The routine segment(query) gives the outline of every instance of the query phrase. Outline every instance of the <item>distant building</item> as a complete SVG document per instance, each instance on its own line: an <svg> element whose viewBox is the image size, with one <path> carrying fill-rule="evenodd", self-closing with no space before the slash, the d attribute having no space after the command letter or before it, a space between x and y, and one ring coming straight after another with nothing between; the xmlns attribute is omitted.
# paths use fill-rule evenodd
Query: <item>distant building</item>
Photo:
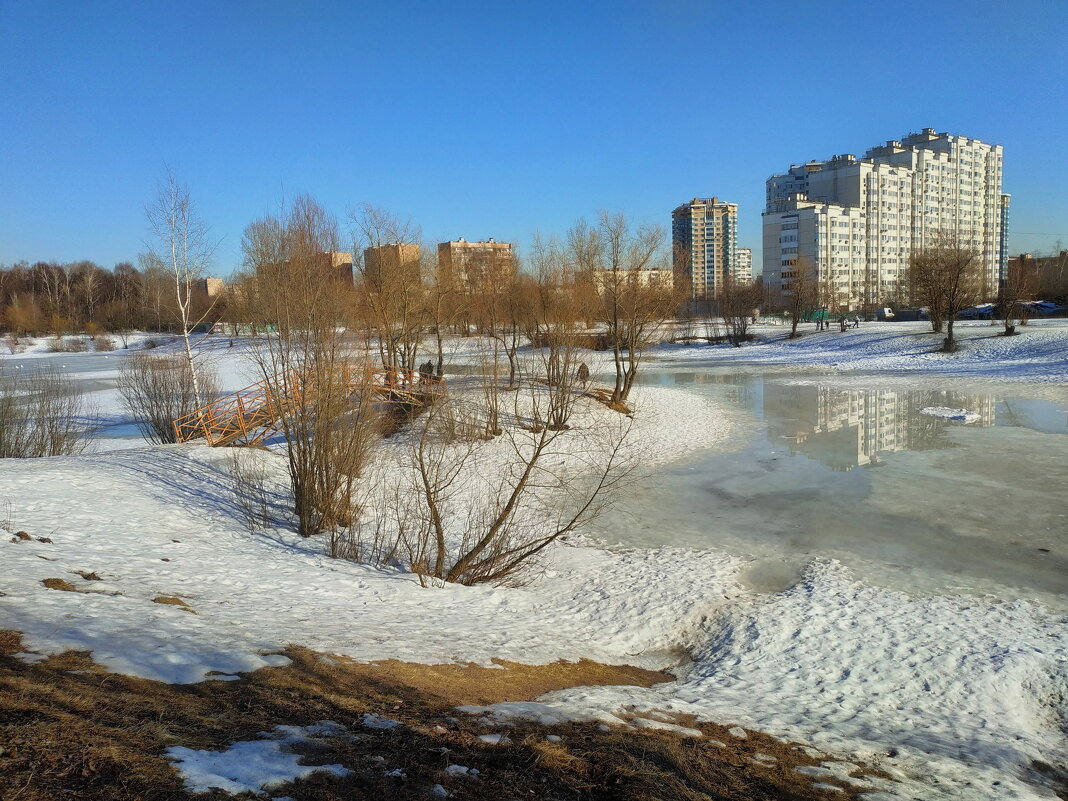
<svg viewBox="0 0 1068 801"><path fill-rule="evenodd" d="M420 265L420 248L419 244L400 243L368 247L363 252L365 278L373 284L379 284L384 274L397 274L401 272L406 274L416 282L421 282Z"/></svg>
<svg viewBox="0 0 1068 801"><path fill-rule="evenodd" d="M738 204L724 202L714 197L702 199L696 198L675 208L672 214L672 239L675 288L688 292L690 301L712 300L717 295L724 282L724 276L732 273L736 266Z"/></svg>
<svg viewBox="0 0 1068 801"><path fill-rule="evenodd" d="M1007 221L1008 197L1002 194L1002 146L928 129L871 149L860 159L850 154L791 166L787 173L770 177L766 184L766 206L763 216L763 276L771 291L787 292L796 275L796 263L802 256L812 263L822 286L834 286L847 309L874 308L902 300L912 252L931 245L942 232L957 238L961 245L979 252L989 294L995 292L1002 269L1006 244L1001 229Z"/></svg>
<svg viewBox="0 0 1068 801"><path fill-rule="evenodd" d="M1057 255L1037 256L1027 253L1007 259L1007 269L1023 268L1028 277L1035 299L1047 300L1062 304L1068 303L1068 250L1061 250Z"/></svg>
<svg viewBox="0 0 1068 801"><path fill-rule="evenodd" d="M332 272L336 279L347 286L353 286L353 257L351 252L327 251L318 254L318 266Z"/></svg>
<svg viewBox="0 0 1068 801"><path fill-rule="evenodd" d="M674 285L674 276L672 270L648 268L650 269L641 269L619 270L617 277L621 279L625 285L639 288L661 290L666 292L672 290ZM604 292L612 285L613 277L613 271L604 269L592 271L593 284L599 294Z"/></svg>
<svg viewBox="0 0 1068 801"><path fill-rule="evenodd" d="M732 273L734 280L741 284L751 284L753 281L753 263L752 250L749 248L736 248L735 255L735 261Z"/></svg>
<svg viewBox="0 0 1068 801"><path fill-rule="evenodd" d="M491 238L485 241L470 242L462 238L438 244L438 260L439 280L449 282L467 291L476 291L485 281L510 278L515 274L517 267L511 243L498 242Z"/></svg>
<svg viewBox="0 0 1068 801"><path fill-rule="evenodd" d="M353 271L352 256L351 252L331 251L323 251L310 257L308 261L311 269L317 271L321 270L326 272L343 285L349 287L353 287ZM262 264L257 267L257 273L280 277L279 273L283 274L288 271L281 270L284 264Z"/></svg>
<svg viewBox="0 0 1068 801"><path fill-rule="evenodd" d="M226 287L223 279L214 277L207 277L195 281L193 285L193 293L201 298L210 299L214 299L222 295Z"/></svg>

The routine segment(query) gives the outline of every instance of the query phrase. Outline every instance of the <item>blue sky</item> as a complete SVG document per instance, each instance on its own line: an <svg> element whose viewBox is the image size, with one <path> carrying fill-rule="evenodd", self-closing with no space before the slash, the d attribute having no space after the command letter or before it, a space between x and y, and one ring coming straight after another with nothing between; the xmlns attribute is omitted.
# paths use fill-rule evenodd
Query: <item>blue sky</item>
<svg viewBox="0 0 1068 801"><path fill-rule="evenodd" d="M605 208L668 227L672 207L694 196L717 196L740 204L739 243L759 248L765 178L797 162L866 148L927 126L1005 145L1005 190L1013 194L1011 250L1045 250L1068 237L1068 195L1062 156L1068 132L1067 3L1061 0L1002 2L670 2L233 2L132 3L0 1L0 261L92 259L107 266L136 258L146 234L143 209L167 164L188 184L216 235L222 238L214 273L225 275L238 265L243 226L298 192L309 192L344 221L347 210L368 201L421 223L426 240L493 237L524 244L533 232L561 233L576 219Z"/></svg>

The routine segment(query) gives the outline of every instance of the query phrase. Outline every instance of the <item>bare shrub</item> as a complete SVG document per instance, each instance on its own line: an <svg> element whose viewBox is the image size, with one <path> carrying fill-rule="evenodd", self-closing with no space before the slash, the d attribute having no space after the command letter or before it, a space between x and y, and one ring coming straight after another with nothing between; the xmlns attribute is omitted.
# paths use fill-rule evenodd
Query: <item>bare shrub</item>
<svg viewBox="0 0 1068 801"><path fill-rule="evenodd" d="M600 513L631 476L638 460L624 444L632 421L612 415L603 423L581 430L561 430L531 422L552 419L557 395L541 383L530 383L529 394L517 393L509 424L504 426L505 449L486 440L448 441L439 434L449 426L438 421L448 410L447 403L432 406L412 440L408 465L376 499L362 530L363 544L379 542L379 557L386 552L408 565L423 584L462 583L521 584L548 545L586 525ZM365 557L373 551L352 551Z"/></svg>
<svg viewBox="0 0 1068 801"><path fill-rule="evenodd" d="M112 336L105 334L98 334L95 338L95 350L98 352L110 352L116 350L116 341Z"/></svg>
<svg viewBox="0 0 1068 801"><path fill-rule="evenodd" d="M161 343L158 339L154 338L148 338L143 341L142 346L145 350L150 350L159 347Z"/></svg>
<svg viewBox="0 0 1068 801"><path fill-rule="evenodd" d="M269 493L267 488L268 470L254 458L260 454L250 453L248 449L234 448L230 454L230 474L231 486L237 506L250 533L254 534L268 528L271 523L269 508Z"/></svg>
<svg viewBox="0 0 1068 801"><path fill-rule="evenodd" d="M0 502L0 530L9 533L14 533L12 505L10 498L4 497Z"/></svg>
<svg viewBox="0 0 1068 801"><path fill-rule="evenodd" d="M189 414L197 409L197 393L185 355L135 353L123 360L120 369L118 386L126 408L143 436L151 442L159 444L172 444L178 441L172 421ZM213 373L202 368L199 373L199 387L205 398L212 397L218 393L217 381Z"/></svg>
<svg viewBox="0 0 1068 801"><path fill-rule="evenodd" d="M79 452L84 448L86 430L84 397L80 386L68 375L50 369L14 373L0 368L0 458L28 458L67 455Z"/></svg>
<svg viewBox="0 0 1068 801"><path fill-rule="evenodd" d="M360 385L359 376L351 373L354 343L344 332L353 308L352 288L338 274L322 268L321 253L338 250L337 222L311 198L301 195L280 218L268 217L248 225L243 238L245 262L260 303L261 320L276 328L252 356L269 388L269 396L277 428L287 443L286 454L298 531L303 537L351 525L355 515L353 489L379 431L380 419L370 387Z"/></svg>
<svg viewBox="0 0 1068 801"><path fill-rule="evenodd" d="M88 343L83 337L72 337L68 339L61 336L56 336L49 342L49 350L54 353L79 353L88 351Z"/></svg>
<svg viewBox="0 0 1068 801"><path fill-rule="evenodd" d="M25 349L25 345L19 342L17 338L11 335L6 335L0 339L0 347L4 348L8 353L13 355L21 352Z"/></svg>
<svg viewBox="0 0 1068 801"><path fill-rule="evenodd" d="M486 424L483 418L473 406L445 399L436 402L436 413L430 416L428 420L433 436L447 443L471 442L485 439Z"/></svg>

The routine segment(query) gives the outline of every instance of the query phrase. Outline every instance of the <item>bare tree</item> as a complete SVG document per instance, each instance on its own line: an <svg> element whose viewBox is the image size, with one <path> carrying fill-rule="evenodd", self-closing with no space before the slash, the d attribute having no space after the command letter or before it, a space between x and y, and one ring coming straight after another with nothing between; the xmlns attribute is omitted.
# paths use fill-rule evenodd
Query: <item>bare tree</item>
<svg viewBox="0 0 1068 801"><path fill-rule="evenodd" d="M199 405L203 397L199 384L198 371L190 335L195 327L205 319L207 311L197 319L194 313L194 285L204 274L217 245L210 237L209 228L199 215L188 188L181 184L170 170L157 186L156 196L146 207L146 214L153 237L148 255L151 263L169 272L173 287L175 306L179 320L185 353L189 366L194 395Z"/></svg>
<svg viewBox="0 0 1068 801"><path fill-rule="evenodd" d="M428 272L427 257L419 247L419 230L409 221L403 222L393 215L369 204L364 204L359 211L349 214L353 225L357 252L354 256L362 275L361 289L368 322L377 340L382 365L414 369L427 324L428 299L423 282L423 273Z"/></svg>
<svg viewBox="0 0 1068 801"><path fill-rule="evenodd" d="M944 321L947 328L942 350L950 353L956 349L953 327L956 315L965 309L981 300L984 287L984 272L977 250L963 246L958 238L950 233L943 232L936 235L933 245L914 252L910 260L910 283L913 299L927 306L934 326L936 321Z"/></svg>
<svg viewBox="0 0 1068 801"><path fill-rule="evenodd" d="M814 264L805 256L799 256L788 270L784 268L782 275L783 283L781 303L791 316L791 331L788 338L796 338L798 325L803 317L817 302L818 292L817 270Z"/></svg>
<svg viewBox="0 0 1068 801"><path fill-rule="evenodd" d="M612 349L615 378L611 399L614 404L625 403L647 346L654 341L677 305L673 291L647 284L643 277L644 271L655 268L669 269L666 257L661 252L664 241L663 229L653 226L643 226L633 230L625 216L601 212L597 228L592 228L580 220L568 233L569 256L576 270L591 276L598 293L598 316L606 331L609 345Z"/></svg>
<svg viewBox="0 0 1068 801"><path fill-rule="evenodd" d="M1008 265L1004 282L1001 288L1000 305L1004 322L1003 335L1010 336L1016 334L1014 320L1018 319L1025 325L1029 314L1027 305L1023 301L1032 299L1037 283L1037 274L1033 260L1022 254L1016 260L1012 260Z"/></svg>
<svg viewBox="0 0 1068 801"><path fill-rule="evenodd" d="M200 396L195 388L188 360L183 354L156 354L145 352L139 352L130 355L121 362L118 383L125 407L143 436L151 442L159 444L172 444L178 442L174 421L192 414L208 398L218 394L218 386L214 373L202 367L198 377Z"/></svg>
<svg viewBox="0 0 1068 801"><path fill-rule="evenodd" d="M753 282L740 282L726 272L720 294L720 305L731 345L738 347L749 338L748 328L755 316L755 309L759 305L761 297L760 287Z"/></svg>
<svg viewBox="0 0 1068 801"><path fill-rule="evenodd" d="M378 430L378 419L367 375L358 361L367 359L367 343L354 342L344 325L352 318L353 290L324 264L323 254L337 250L337 221L309 197L300 196L279 217L268 217L246 227L243 243L246 263L255 284L262 324L274 327L252 354L268 388L267 395L278 427L287 444L286 455L298 531L303 537L350 525L354 516L353 489Z"/></svg>

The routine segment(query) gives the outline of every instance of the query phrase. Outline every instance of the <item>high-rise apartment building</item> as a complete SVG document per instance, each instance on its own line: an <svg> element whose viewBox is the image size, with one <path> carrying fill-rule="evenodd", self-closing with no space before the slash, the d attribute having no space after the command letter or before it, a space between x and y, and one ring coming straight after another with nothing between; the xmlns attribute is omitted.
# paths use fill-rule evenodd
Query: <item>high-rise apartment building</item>
<svg viewBox="0 0 1068 801"><path fill-rule="evenodd" d="M460 288L470 291L477 291L484 281L510 277L516 270L516 263L511 243L498 242L491 238L485 241L470 242L461 238L453 241L438 244L438 267L441 280L450 281Z"/></svg>
<svg viewBox="0 0 1068 801"><path fill-rule="evenodd" d="M803 256L815 269L821 285L835 289L838 305L851 309L870 308L899 300L903 295L912 251L931 245L942 233L953 237L963 246L978 251L990 292L995 293L1007 246L1002 231L1008 205L1001 192L1003 147L929 129L869 150L861 159L849 154L793 166L785 174L769 177L763 221L763 274L770 289L787 291L796 274L796 261Z"/></svg>
<svg viewBox="0 0 1068 801"><path fill-rule="evenodd" d="M675 289L688 291L690 301L710 300L716 297L723 285L725 275L733 274L736 262L738 205L714 198L696 199L675 208L672 214L672 236Z"/></svg>

